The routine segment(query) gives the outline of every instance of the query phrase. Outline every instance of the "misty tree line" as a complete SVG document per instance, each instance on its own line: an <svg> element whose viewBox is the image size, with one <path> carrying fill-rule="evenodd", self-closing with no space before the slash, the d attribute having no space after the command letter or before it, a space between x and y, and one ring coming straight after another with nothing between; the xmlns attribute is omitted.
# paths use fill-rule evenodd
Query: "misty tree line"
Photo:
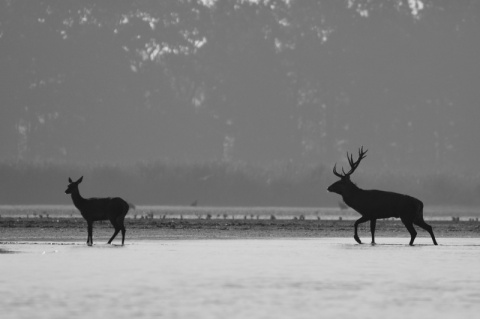
<svg viewBox="0 0 480 319"><path fill-rule="evenodd" d="M352 0L344 1L230 0L26 1L1 0L0 5L0 71L9 78L0 88L0 140L4 157L29 160L104 161L171 158L188 161L239 160L256 163L268 163L275 159L300 161L304 163L332 163L347 150L354 151L360 144L377 150L378 156L370 159L378 167L397 165L421 171L434 167L442 169L472 163L472 149L468 137L474 135L478 114L478 61L473 44L478 43L478 3L474 1L426 0Z"/></svg>
<svg viewBox="0 0 480 319"><path fill-rule="evenodd" d="M282 163L272 164L269 168L222 161L203 163L181 164L162 162L143 162L132 165L99 164L95 165L71 165L49 162L2 161L0 167L0 205L21 204L71 204L71 198L64 194L69 176L75 180L84 175L80 190L83 196L88 197L121 196L138 205L190 205L196 200L200 206L265 206L314 207L337 206L339 198L327 192L326 188L336 179L333 175L331 169L322 165L314 166L301 166ZM379 173L358 171L353 179L362 189L376 188L410 194L419 198L427 205L480 205L480 178L443 173L425 174Z"/></svg>
<svg viewBox="0 0 480 319"><path fill-rule="evenodd" d="M202 205L333 206L339 198L326 193L326 187L335 180L330 167L349 151L354 152L360 144L371 150L368 162L369 172L353 177L360 187L384 189L411 194L430 204L478 204L480 180L457 172L447 173L452 166L476 165L471 136L477 136L480 66L475 45L480 42L478 28L479 1L347 0L292 1L194 0L162 1L153 0L55 1L0 0L0 71L7 79L0 87L0 136L1 158L14 158L0 162L0 204L70 204L69 197L63 194L68 177L86 176L80 190L86 196L121 196L137 204L187 205L196 200ZM395 164L412 173L388 173ZM96 162L112 164L71 164Z"/></svg>

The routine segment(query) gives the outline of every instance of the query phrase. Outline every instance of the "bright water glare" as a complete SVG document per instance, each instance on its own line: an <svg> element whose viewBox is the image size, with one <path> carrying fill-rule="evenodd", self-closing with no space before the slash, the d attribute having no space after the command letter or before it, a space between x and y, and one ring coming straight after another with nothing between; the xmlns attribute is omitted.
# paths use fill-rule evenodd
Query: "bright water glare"
<svg viewBox="0 0 480 319"><path fill-rule="evenodd" d="M7 243L0 244L0 306L3 318L257 318L458 318L475 317L480 309L480 239L439 239L440 246L433 246L428 238L417 238L415 247L406 246L408 238L379 238L376 246L355 244L351 238L328 238L324 239L226 240L136 241L123 247L100 244L88 247L83 244Z"/></svg>

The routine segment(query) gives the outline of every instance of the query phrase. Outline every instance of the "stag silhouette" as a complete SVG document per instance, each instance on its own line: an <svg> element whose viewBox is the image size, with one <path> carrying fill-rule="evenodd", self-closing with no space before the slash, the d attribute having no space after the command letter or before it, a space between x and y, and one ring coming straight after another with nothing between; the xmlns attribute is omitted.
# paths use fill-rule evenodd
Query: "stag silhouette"
<svg viewBox="0 0 480 319"><path fill-rule="evenodd" d="M66 194L70 194L75 207L79 210L84 219L87 221L88 229L87 245L92 247L93 243L92 231L93 233L93 222L96 221L109 220L113 226L115 230L113 235L107 243L110 244L119 232L122 231L122 246L124 243L126 230L124 224L124 219L130 208L134 208L135 207L119 197L111 198L90 198L86 199L81 196L79 191L78 186L83 180L83 176L74 182L71 178L68 179L69 184L65 192Z"/></svg>
<svg viewBox="0 0 480 319"><path fill-rule="evenodd" d="M378 190L364 190L356 186L350 179L350 175L356 170L360 163L366 156L367 150L363 151L363 145L359 150L359 155L357 161L353 161L353 155L347 153L347 158L351 169L347 173L342 169L342 175L336 171L336 163L332 172L341 179L329 186L327 190L341 195L345 203L363 216L354 223L354 239L360 244L362 243L358 235L358 225L365 222L370 221L370 227L372 238L372 244L375 244L375 237L376 219L391 218L391 217L400 218L403 223L411 235L410 244L412 247L417 233L413 225L414 224L426 230L431 235L434 245L438 245L431 226L426 223L423 218L423 203L419 200L411 196L390 192Z"/></svg>

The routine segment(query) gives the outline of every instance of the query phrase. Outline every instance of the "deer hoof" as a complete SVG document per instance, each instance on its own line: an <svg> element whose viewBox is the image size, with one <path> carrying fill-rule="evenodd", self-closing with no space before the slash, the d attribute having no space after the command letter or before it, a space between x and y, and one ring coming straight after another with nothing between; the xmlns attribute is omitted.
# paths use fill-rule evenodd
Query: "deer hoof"
<svg viewBox="0 0 480 319"><path fill-rule="evenodd" d="M357 243L362 244L362 243L358 236L355 235L354 238Z"/></svg>

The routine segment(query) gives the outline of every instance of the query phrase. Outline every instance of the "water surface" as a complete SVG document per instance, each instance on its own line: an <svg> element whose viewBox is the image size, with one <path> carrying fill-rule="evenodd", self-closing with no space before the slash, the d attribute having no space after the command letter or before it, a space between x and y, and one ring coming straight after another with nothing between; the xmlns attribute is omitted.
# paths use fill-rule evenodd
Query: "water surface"
<svg viewBox="0 0 480 319"><path fill-rule="evenodd" d="M148 317L181 318L357 318L401 318L422 316L440 318L476 316L480 310L480 239L439 239L440 246L433 246L428 238L417 238L415 247L406 246L406 238L379 238L376 246L355 244L352 238L324 238L317 239L229 240L136 241L123 247L100 244L88 247L81 243L4 243L0 245L0 306L3 318L144 318Z"/></svg>

